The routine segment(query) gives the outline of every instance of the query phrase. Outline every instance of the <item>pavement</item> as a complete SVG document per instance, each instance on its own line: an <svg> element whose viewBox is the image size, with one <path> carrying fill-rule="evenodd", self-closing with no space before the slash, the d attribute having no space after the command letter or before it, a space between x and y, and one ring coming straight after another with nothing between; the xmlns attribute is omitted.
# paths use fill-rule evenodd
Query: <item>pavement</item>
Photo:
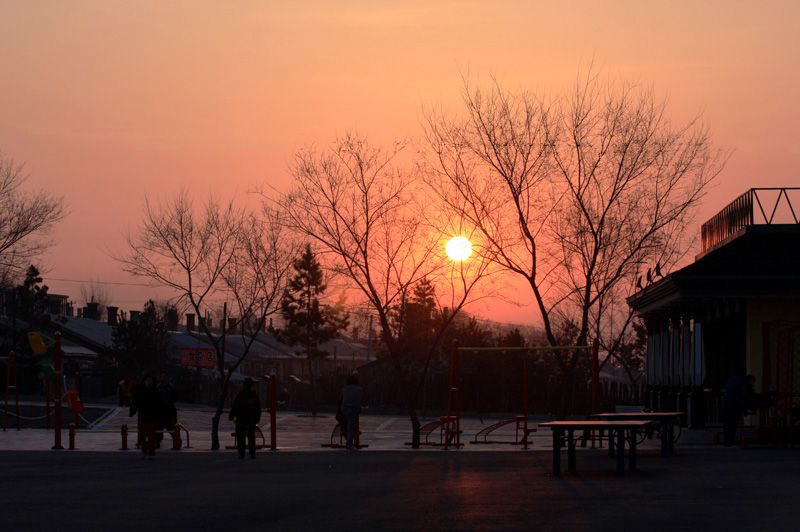
<svg viewBox="0 0 800 532"><path fill-rule="evenodd" d="M64 448L69 448L69 423L76 423L75 451L118 452L122 443L120 428L125 423L130 431L136 430L136 418L129 417L127 407L103 404L86 404L84 412L77 417L67 408L63 407L61 443ZM337 452L342 449L321 446L330 443L336 420L331 412L321 412L314 416L307 412L280 410L276 414L276 442L279 451L318 451ZM33 402L23 404L22 430L15 430L16 423L10 412L5 431L0 434L0 450L30 451L37 450L51 450L55 442L54 429L45 429L44 405ZM361 443L368 450L409 451L412 434L411 422L407 415L374 414L364 411L360 417ZM213 408L190 405L178 405L178 418L183 427L181 452L211 452L211 423L214 412ZM504 418L502 416L478 417L462 417L461 421L463 449L479 452L522 451L522 445L490 444L468 444L482 428ZM528 450L551 450L552 436L549 429L541 429L531 434ZM234 424L228 420L226 411L220 421L219 436L222 447L233 445ZM513 441L515 437L515 425L511 424L493 433L492 440ZM655 438L646 440L640 447L641 452L660 449L660 441ZM267 445L270 440L268 413L264 413L261 425ZM543 417L530 419L529 427L536 427L537 423L551 420ZM132 449L136 442L135 432L128 436L128 446ZM430 440L439 440L438 433L433 433ZM420 423L439 418L431 415ZM591 442L580 450L592 449ZM428 445L427 450L443 450Z"/></svg>
<svg viewBox="0 0 800 532"><path fill-rule="evenodd" d="M577 471L552 477L551 434L544 428L535 433L529 450L509 445L467 445L457 451L431 447L414 450L402 443L410 439L410 422L402 416L366 414L362 416L363 443L369 446L357 452L326 448L335 421L330 413L315 417L287 410L278 414L278 451L258 451L256 460L239 460L234 450L209 451L211 410L190 408L179 410L179 418L190 430L190 447L177 451L161 449L153 460L141 460L137 451L120 451L120 433L77 433L75 450L52 450L54 430L29 428L0 432L0 531L171 530L388 531L605 531L636 527L654 531L696 530L711 531L794 531L800 528L796 509L800 503L800 456L795 449L743 449L706 445L678 445L675 456L660 458L658 440L646 441L639 449L638 469L619 478L605 448L578 448ZM96 430L117 429L122 421L135 425L125 412L105 406L105 415L95 415L90 425ZM490 419L462 419L466 441ZM226 417L220 429L223 445L234 443Z"/></svg>

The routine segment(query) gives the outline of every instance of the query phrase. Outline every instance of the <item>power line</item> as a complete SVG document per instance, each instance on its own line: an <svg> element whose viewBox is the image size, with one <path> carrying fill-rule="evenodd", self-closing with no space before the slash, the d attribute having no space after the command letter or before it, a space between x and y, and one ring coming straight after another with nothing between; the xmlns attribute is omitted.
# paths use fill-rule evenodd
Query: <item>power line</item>
<svg viewBox="0 0 800 532"><path fill-rule="evenodd" d="M91 283L108 285L123 286L132 286L139 287L156 288L151 285L143 283L133 283L113 282L94 280L78 280L70 279L54 278L50 277L45 279L45 281L56 281L76 283Z"/></svg>

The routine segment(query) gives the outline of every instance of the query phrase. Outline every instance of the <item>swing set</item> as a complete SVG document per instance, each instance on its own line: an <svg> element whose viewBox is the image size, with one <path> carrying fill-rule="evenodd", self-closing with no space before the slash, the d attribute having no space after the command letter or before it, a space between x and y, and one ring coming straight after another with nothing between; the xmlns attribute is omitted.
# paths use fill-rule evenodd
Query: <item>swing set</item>
<svg viewBox="0 0 800 532"><path fill-rule="evenodd" d="M451 352L450 381L448 393L448 413L446 419L447 423L442 424L442 445L445 449L464 446L460 439L461 432L460 424L461 402L460 398L461 388L461 353L468 352L520 352L522 356L523 399L522 404L523 414L512 419L501 420L480 430L470 442L470 444L503 444L522 445L527 450L529 443L529 435L537 430L528 425L529 418L528 401L528 365L527 361L529 352L549 351L592 350L592 410L596 411L600 404L599 384L598 341L591 346L554 346L518 347L460 347L456 339ZM496 439L491 435L499 429L513 424L515 428L514 440L504 439Z"/></svg>

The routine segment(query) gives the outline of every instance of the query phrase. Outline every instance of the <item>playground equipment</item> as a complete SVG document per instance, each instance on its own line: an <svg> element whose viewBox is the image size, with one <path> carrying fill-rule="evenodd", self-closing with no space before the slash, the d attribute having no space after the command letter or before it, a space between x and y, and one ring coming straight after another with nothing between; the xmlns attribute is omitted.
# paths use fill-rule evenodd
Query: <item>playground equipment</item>
<svg viewBox="0 0 800 532"><path fill-rule="evenodd" d="M120 450L129 450L128 443L128 434L139 432L135 430L129 432L127 424L122 424L120 430L77 430L75 424L69 424L69 450L75 450L75 438L77 434L100 434L104 433L109 434L120 433L121 437L121 445ZM157 431L157 433L168 434L172 435L173 443L172 450L180 450L182 447L181 430L185 431L186 439L186 448L191 448L188 429L176 421L173 425L172 430L167 430Z"/></svg>
<svg viewBox="0 0 800 532"><path fill-rule="evenodd" d="M60 450L64 448L61 443L61 428L62 422L61 413L61 403L62 399L61 390L62 381L61 348L61 334L58 330L54 335L55 338L51 340L39 332L28 332L28 339L32 349L37 354L44 355L49 347L48 343L53 346L54 350L53 378L54 388L54 416L55 420L54 433L54 444L51 449Z"/></svg>
<svg viewBox="0 0 800 532"><path fill-rule="evenodd" d="M255 449L262 449L267 447L265 438L263 433L258 423L255 428L256 435L261 438L261 443L255 445ZM231 432L231 436L235 439L233 445L228 445L224 448L229 449L237 449L236 431ZM249 451L249 444L246 440L245 445L245 449Z"/></svg>
<svg viewBox="0 0 800 532"><path fill-rule="evenodd" d="M521 444L527 450L529 442L529 435L537 429L528 427L528 373L527 356L528 352L545 351L592 349L592 413L598 413L600 401L599 381L598 343L595 339L593 346L548 346L526 347L460 347L456 339L451 353L450 376L450 384L448 392L448 419L453 418L443 430L443 446L445 450L452 446L459 447L463 445L460 440L461 431L460 426L460 379L460 353L465 351L480 352L518 351L522 353L523 359L523 415L509 420L503 420L483 429L477 433L470 443L475 444L500 443L513 444ZM517 431L514 440L502 440L490 439L491 434L499 429L513 423Z"/></svg>
<svg viewBox="0 0 800 532"><path fill-rule="evenodd" d="M447 440L447 436L455 430L456 417L444 416L436 420L428 422L420 427L420 445L433 446L444 446ZM432 440L430 436L438 437L438 440ZM403 442L407 445L413 445L413 442ZM424 435L424 440L422 439Z"/></svg>
<svg viewBox="0 0 800 532"><path fill-rule="evenodd" d="M29 332L28 335L29 344L34 352L39 355L43 355L46 354L47 350L50 346L54 345L54 340L47 337L39 332Z"/></svg>
<svg viewBox="0 0 800 532"><path fill-rule="evenodd" d="M331 434L330 443L321 444L321 447L328 448L346 448L346 433L342 432L340 423L337 423L334 427ZM368 447L368 444L362 444L358 441L362 432L358 429L354 437L354 446L358 448L364 448Z"/></svg>

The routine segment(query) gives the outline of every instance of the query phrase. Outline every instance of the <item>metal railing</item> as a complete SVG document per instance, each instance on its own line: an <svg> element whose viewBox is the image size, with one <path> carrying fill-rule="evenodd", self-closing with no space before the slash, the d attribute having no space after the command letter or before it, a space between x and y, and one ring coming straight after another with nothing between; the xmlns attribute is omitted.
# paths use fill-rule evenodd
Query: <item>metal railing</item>
<svg viewBox="0 0 800 532"><path fill-rule="evenodd" d="M756 225L799 224L797 212L792 204L790 193L794 196L796 201L800 201L800 188L753 188L741 195L703 225L701 230L702 238L702 251L704 252L718 244L747 226Z"/></svg>

